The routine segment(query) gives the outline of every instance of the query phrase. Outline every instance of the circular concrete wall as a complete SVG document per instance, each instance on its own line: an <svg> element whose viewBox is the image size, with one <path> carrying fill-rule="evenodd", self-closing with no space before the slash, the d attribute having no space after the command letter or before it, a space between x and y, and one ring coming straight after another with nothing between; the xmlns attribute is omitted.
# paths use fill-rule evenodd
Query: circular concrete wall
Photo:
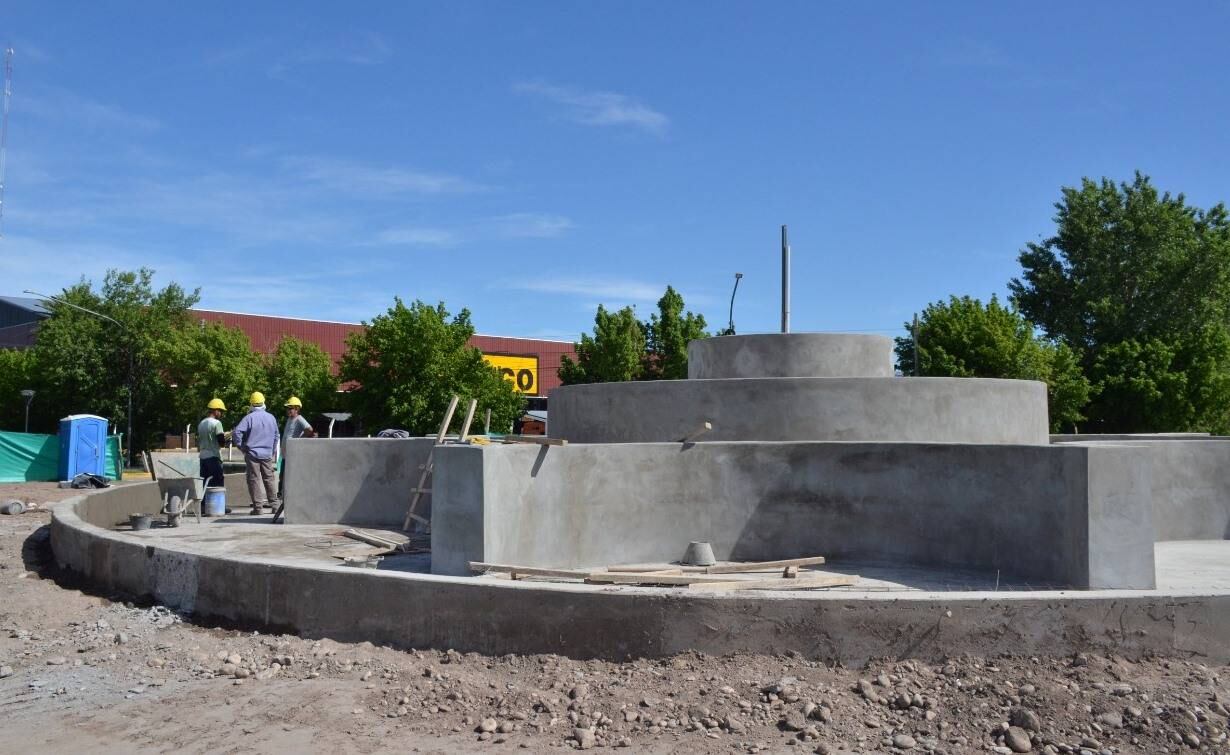
<svg viewBox="0 0 1230 755"><path fill-rule="evenodd" d="M852 334L813 333L791 333L724 336L696 340L688 343L689 379L757 378L776 377L890 377L894 375L892 355L892 340L883 336Z"/></svg>
<svg viewBox="0 0 1230 755"><path fill-rule="evenodd" d="M1045 444L1049 443L1046 387L1042 382L992 379L935 378L763 378L751 379L655 381L565 386L552 392L549 429L552 436L579 443L679 441L707 420L714 426L697 441L811 441L953 442L987 444Z"/></svg>

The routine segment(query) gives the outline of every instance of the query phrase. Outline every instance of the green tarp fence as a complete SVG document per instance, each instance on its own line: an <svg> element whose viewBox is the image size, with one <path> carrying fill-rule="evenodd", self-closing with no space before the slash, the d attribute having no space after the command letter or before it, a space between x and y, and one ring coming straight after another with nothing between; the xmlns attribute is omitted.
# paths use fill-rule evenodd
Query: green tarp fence
<svg viewBox="0 0 1230 755"><path fill-rule="evenodd" d="M0 482L57 481L60 451L59 436L0 431ZM107 440L105 468L107 478L119 480L122 475L122 461L119 450L119 436L109 436Z"/></svg>

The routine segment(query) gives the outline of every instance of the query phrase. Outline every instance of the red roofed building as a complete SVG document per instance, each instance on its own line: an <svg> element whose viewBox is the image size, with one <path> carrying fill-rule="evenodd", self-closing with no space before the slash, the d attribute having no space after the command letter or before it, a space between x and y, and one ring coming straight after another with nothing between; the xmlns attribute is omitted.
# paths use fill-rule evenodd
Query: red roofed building
<svg viewBox="0 0 1230 755"><path fill-rule="evenodd" d="M360 324L195 309L189 314L198 320L216 322L242 330L248 337L254 350L263 353L271 353L283 337L291 336L317 345L330 356L336 368L346 348L346 336L363 330ZM546 396L559 385L558 371L562 354L576 357L572 342L496 336L475 335L469 343L488 357L524 357L536 360L536 373L533 377L533 388L525 392L531 395ZM526 365L520 371L533 370L529 362L514 360ZM510 379L517 379L516 372L509 370Z"/></svg>

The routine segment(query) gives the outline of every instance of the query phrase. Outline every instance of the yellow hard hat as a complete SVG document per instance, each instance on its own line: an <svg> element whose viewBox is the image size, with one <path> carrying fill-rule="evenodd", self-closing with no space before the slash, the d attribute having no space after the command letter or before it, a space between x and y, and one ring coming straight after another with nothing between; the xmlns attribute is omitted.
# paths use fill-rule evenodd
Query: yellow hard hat
<svg viewBox="0 0 1230 755"><path fill-rule="evenodd" d="M226 411L227 409L224 403L220 398L214 398L207 403L207 408L211 410L217 409L218 410Z"/></svg>
<svg viewBox="0 0 1230 755"><path fill-rule="evenodd" d="M250 399L250 405L253 406L263 405L265 402L265 398L262 392L256 391L251 394Z"/></svg>
<svg viewBox="0 0 1230 755"><path fill-rule="evenodd" d="M292 396L285 402L285 407L295 407L302 408L302 402L298 397Z"/></svg>

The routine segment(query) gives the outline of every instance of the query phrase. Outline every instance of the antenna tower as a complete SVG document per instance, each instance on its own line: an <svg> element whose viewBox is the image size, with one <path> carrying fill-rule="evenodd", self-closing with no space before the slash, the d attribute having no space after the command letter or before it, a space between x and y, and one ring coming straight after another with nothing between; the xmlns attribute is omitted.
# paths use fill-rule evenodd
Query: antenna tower
<svg viewBox="0 0 1230 755"><path fill-rule="evenodd" d="M4 201L5 176L8 124L11 94L12 62L15 51L10 47L4 51L4 79L3 102L3 113L0 119L0 237L2 237Z"/></svg>

